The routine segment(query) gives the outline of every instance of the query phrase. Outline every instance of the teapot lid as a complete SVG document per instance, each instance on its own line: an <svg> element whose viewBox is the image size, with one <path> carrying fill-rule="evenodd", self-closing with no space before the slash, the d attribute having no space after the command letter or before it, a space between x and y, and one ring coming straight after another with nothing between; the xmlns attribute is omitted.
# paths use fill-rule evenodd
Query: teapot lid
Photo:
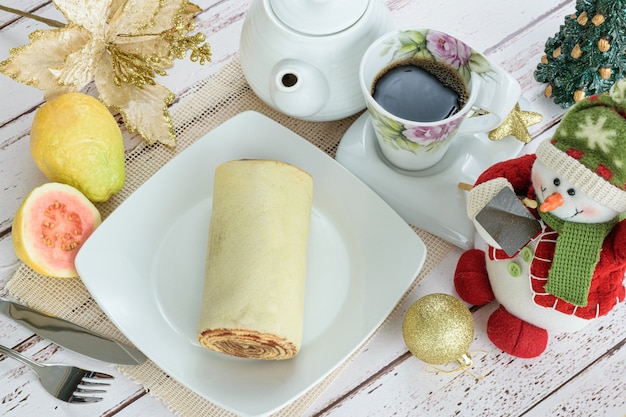
<svg viewBox="0 0 626 417"><path fill-rule="evenodd" d="M326 35L336 33L346 29L358 21L364 13L367 8L369 0L269 0L270 6L274 13L281 22L292 29L299 32L310 35Z"/></svg>

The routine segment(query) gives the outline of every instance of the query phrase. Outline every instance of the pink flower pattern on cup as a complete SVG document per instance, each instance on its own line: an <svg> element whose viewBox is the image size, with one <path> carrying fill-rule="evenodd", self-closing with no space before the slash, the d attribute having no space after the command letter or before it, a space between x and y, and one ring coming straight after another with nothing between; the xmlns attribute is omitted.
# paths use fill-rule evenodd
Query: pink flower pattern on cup
<svg viewBox="0 0 626 417"><path fill-rule="evenodd" d="M431 144L445 140L457 129L462 119L456 119L445 125L427 126L421 126L411 127L403 131L402 133L407 140L422 146L427 146Z"/></svg>
<svg viewBox="0 0 626 417"><path fill-rule="evenodd" d="M427 48L437 61L444 62L455 69L458 69L463 66L467 65L472 55L472 51L470 47L464 43L444 33L434 30L430 30L426 36Z"/></svg>

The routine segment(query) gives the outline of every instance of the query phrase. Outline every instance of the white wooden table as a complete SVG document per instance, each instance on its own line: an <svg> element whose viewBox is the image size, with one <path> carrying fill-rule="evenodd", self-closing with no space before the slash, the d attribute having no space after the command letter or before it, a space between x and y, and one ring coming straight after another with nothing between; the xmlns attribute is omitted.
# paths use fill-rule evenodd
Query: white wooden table
<svg viewBox="0 0 626 417"><path fill-rule="evenodd" d="M470 350L486 350L488 354L477 356L473 373L486 375L480 381L465 373L428 373L425 364L410 355L403 342L400 327L403 314L411 303L423 295L434 292L454 293L451 276L461 251L455 248L407 299L306 414L310 416L498 416L626 416L626 325L626 305L621 305L608 316L595 322L584 331L573 334L552 335L548 349L539 359L521 360L502 353L490 344L485 334L485 324L493 306L472 309L476 325L476 338ZM530 129L537 142L551 134L564 111L543 97L543 86L534 81L533 72L543 52L545 40L557 32L565 16L575 11L575 0L476 1L450 0L431 1L386 0L399 27L433 27L457 35L501 65L518 79L533 110L543 114L544 121ZM42 104L42 92L0 75L0 290L10 278L18 263L11 241L11 221L21 201L32 188L46 181L32 161L29 151L29 130L35 110ZM168 417L173 415L164 404L150 396L141 387L119 375L112 365L109 371L119 376L103 402L85 407L60 403L44 392L33 373L14 360L0 359L0 416L73 416ZM245 0L196 0L204 10L197 18L197 28L206 34L214 53L212 63L202 66L181 60L162 82L177 93L183 92L196 82L219 70L237 51L241 27L249 5ZM0 342L37 358L70 363L86 367L103 365L43 340L5 317L0 316ZM42 23L0 12L0 61L7 58L9 48L28 43L26 35L38 28L47 28ZM42 0L4 0L3 4L59 20L64 19L50 2ZM127 149L135 146L138 139L126 136Z"/></svg>

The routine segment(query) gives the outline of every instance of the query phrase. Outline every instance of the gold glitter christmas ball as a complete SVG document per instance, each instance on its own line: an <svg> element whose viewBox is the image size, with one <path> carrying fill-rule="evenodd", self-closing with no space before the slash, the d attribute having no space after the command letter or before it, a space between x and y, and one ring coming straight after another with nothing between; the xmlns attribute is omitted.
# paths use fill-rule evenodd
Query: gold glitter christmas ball
<svg viewBox="0 0 626 417"><path fill-rule="evenodd" d="M473 340L474 334L474 324L472 316L467 307L458 299L448 294L437 293L425 296L414 302L405 314L402 326L404 340L411 353L419 359L430 364L440 365L450 363L458 360L466 354Z"/></svg>

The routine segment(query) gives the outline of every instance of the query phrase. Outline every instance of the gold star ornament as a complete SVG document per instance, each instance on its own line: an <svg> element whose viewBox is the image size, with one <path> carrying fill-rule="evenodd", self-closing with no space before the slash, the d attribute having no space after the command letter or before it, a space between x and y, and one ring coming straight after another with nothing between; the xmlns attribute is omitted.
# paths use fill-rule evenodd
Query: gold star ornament
<svg viewBox="0 0 626 417"><path fill-rule="evenodd" d="M93 81L101 101L108 107L120 113L129 132L138 132L148 143L161 142L172 147L176 144L174 129L168 110L176 95L155 81L155 77L167 75L165 69L171 67L175 58L182 59L191 50L190 60L202 64L210 60L211 52L203 34L188 35L194 28L193 17L202 9L186 0L53 0L54 5L61 11L67 22L51 25L56 27L48 30L36 30L29 35L30 44L11 49L7 60L0 62L0 72L17 81L44 90L44 99L49 100L64 93L79 92Z"/></svg>
<svg viewBox="0 0 626 417"><path fill-rule="evenodd" d="M519 103L518 103L506 118L502 124L495 129L489 132L488 137L494 141L500 140L508 136L512 136L524 143L529 143L532 139L528 131L527 127L539 123L543 118L541 114L534 112L521 110Z"/></svg>

